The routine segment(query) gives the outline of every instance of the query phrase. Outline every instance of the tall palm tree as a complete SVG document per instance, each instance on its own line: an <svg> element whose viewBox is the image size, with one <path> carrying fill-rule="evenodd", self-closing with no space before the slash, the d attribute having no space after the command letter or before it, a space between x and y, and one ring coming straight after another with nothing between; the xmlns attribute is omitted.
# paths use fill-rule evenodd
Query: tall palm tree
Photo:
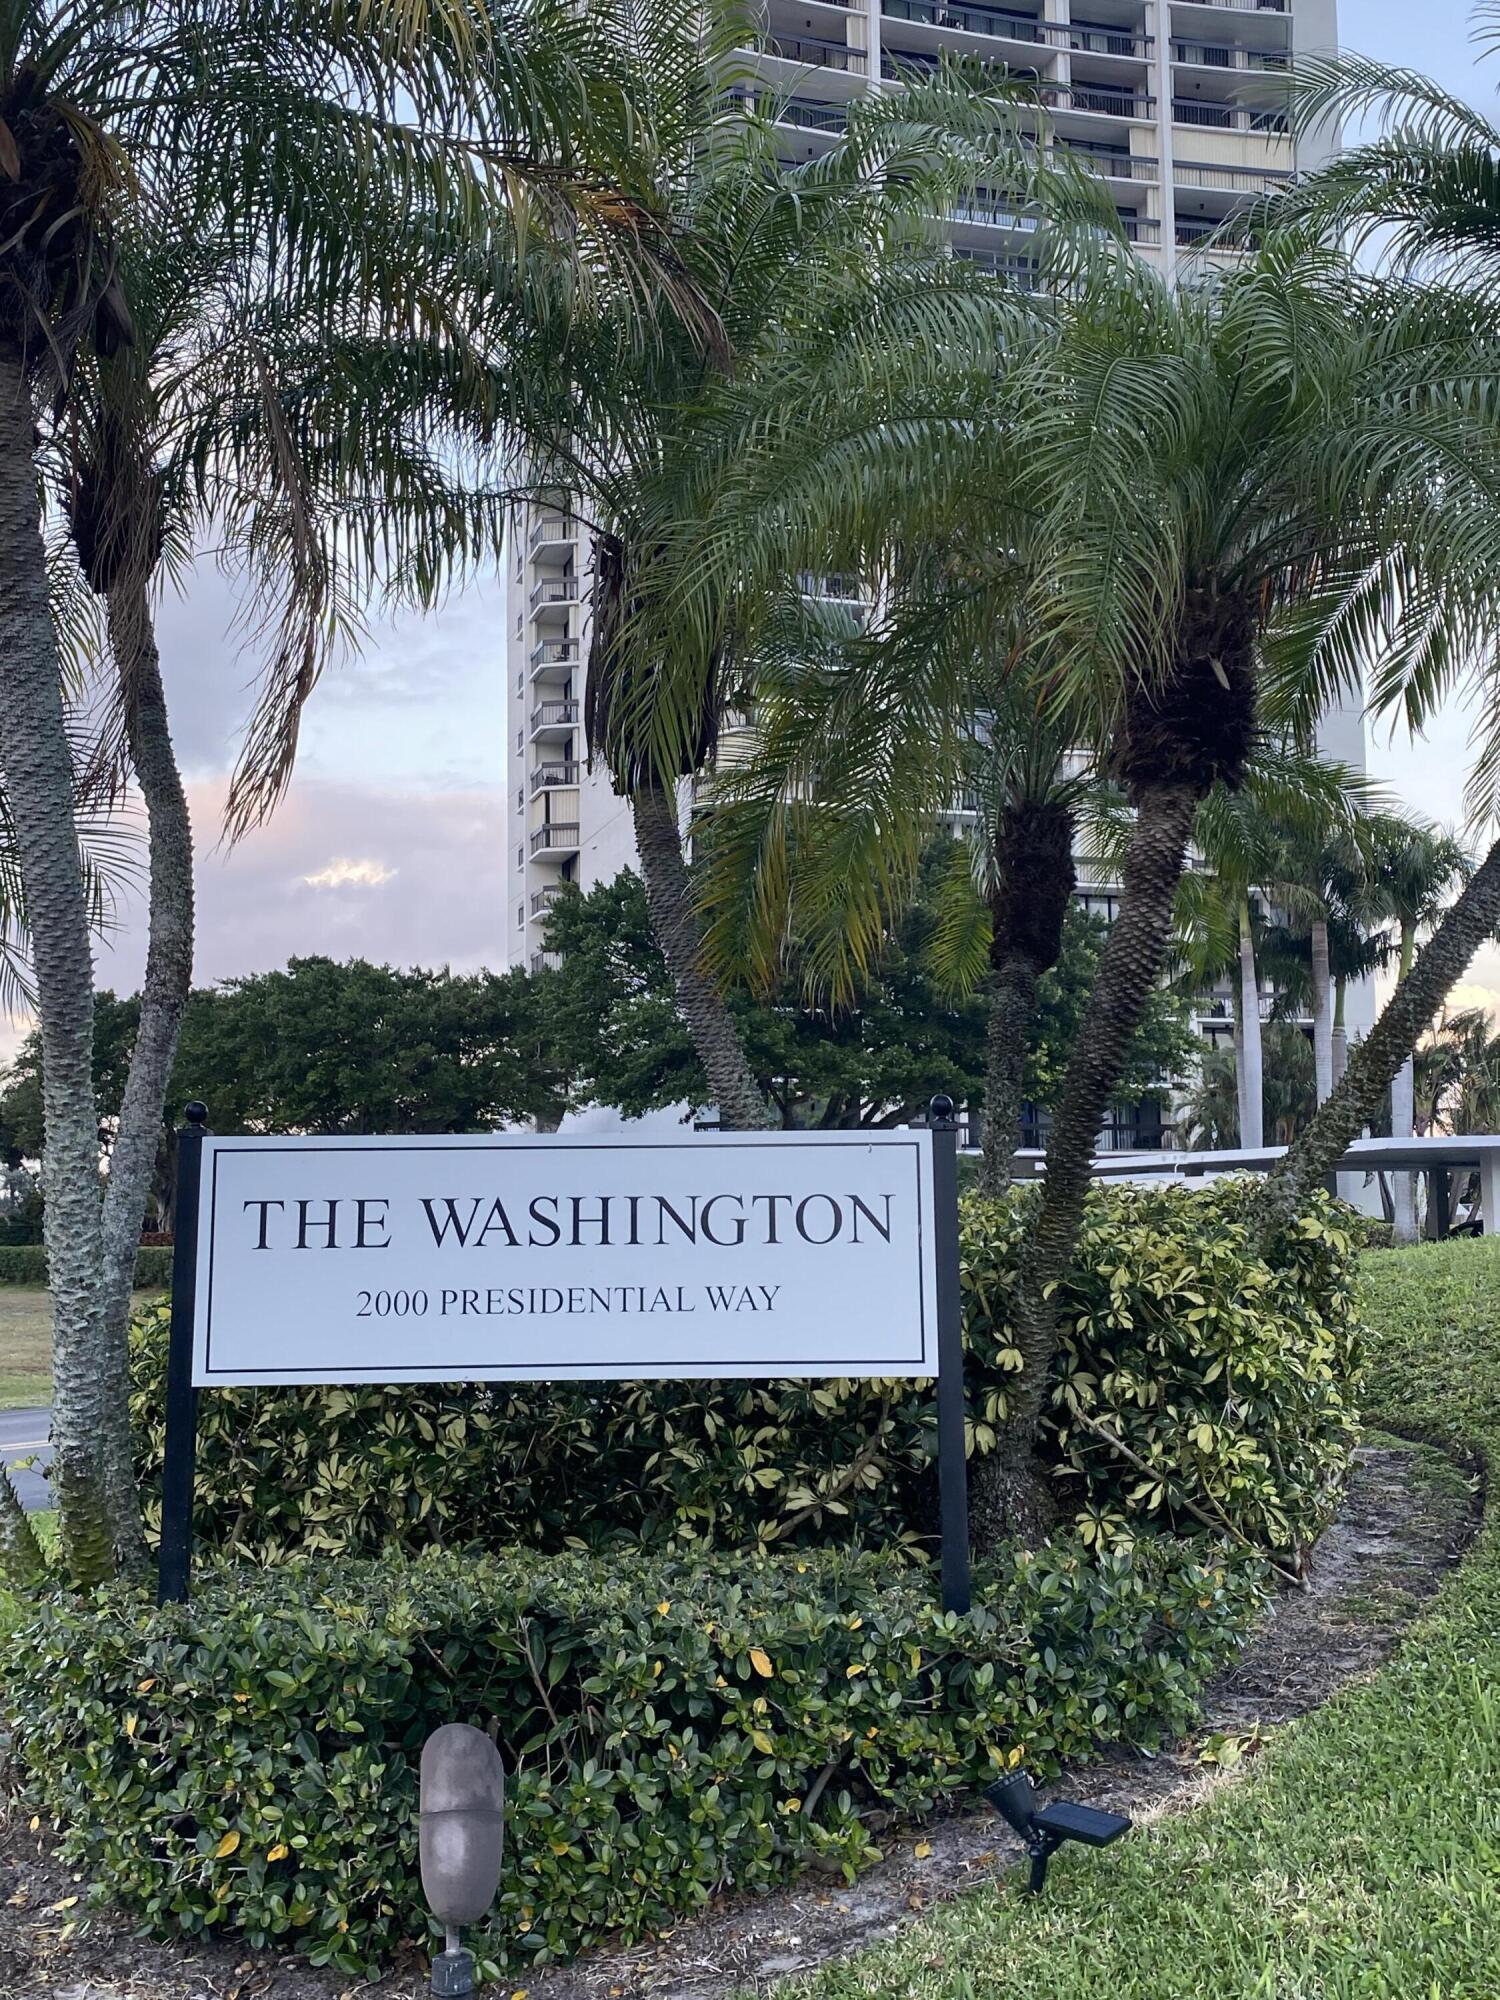
<svg viewBox="0 0 1500 2000"><path fill-rule="evenodd" d="M1033 625L1074 705L1087 705L1135 812L1123 868L1123 894L1052 1131L1044 1193L1024 1256L1015 1335L1024 1358L1007 1432L985 1471L989 1524L1037 1532L1051 1510L1029 1454L1057 1340L1052 1295L1077 1239L1098 1128L1141 1008L1164 963L1176 891L1197 811L1216 785L1238 790L1260 727L1260 661L1269 655L1288 667L1266 720L1306 724L1310 706L1284 715L1279 693L1351 675L1373 624L1391 652L1448 643L1495 617L1493 543L1472 536L1474 509L1498 466L1493 400L1468 386L1498 358L1485 322L1468 301L1365 278L1339 255L1296 233L1278 236L1217 284L1174 293L1137 266L1085 279L1052 340L1017 341L996 363L987 404L948 428L928 461L913 461L921 439L907 437L906 504L943 520L958 571L993 587L992 613ZM815 769L826 799L851 767L860 792L884 797L867 748L853 760L828 724L832 702L792 755L758 759L753 816L739 828L738 854L772 851L798 773ZM931 688L903 707L884 661L863 672L856 655L839 689L838 713L884 731L886 770L914 764L913 732L931 732ZM871 503L868 483L852 496L824 495L828 519L853 531ZM855 886L839 912L860 907ZM840 812L861 810L844 790ZM901 494L883 495L898 518Z"/></svg>
<svg viewBox="0 0 1500 2000"><path fill-rule="evenodd" d="M127 1546L135 1507L125 1484L122 1329L105 1332L106 1223L100 1208L90 1064L92 989L87 920L70 817L60 658L49 612L36 467L38 435L68 452L90 377L102 380L139 340L127 279L129 235L164 214L186 219L180 245L190 265L200 241L230 244L267 299L296 290L300 313L319 302L327 335L423 326L425 313L458 304L443 264L457 218L478 241L521 201L541 233L567 234L579 269L615 264L675 279L654 217L601 169L635 141L631 75L598 11L545 6L501 18L478 0L383 0L357 11L271 0L176 0L147 9L123 0L11 0L0 8L0 543L1 765L14 807L34 950L45 1071L49 1265L54 1306L54 1464L66 1561L81 1582L107 1570L113 1529L109 1467ZM154 865L170 843L180 882L187 829L155 689L142 589L153 565L158 484L125 405L97 396L93 443L122 445L79 465L67 488L81 552L96 577L118 570L105 594L128 680L125 733L154 814ZM154 1130L174 1024L170 1003L143 1032L137 1109ZM157 988L180 987L187 952L179 892L171 942L155 936ZM130 1147L108 1234L114 1267L132 1227ZM283 538L307 561L295 491L282 486ZM388 224L400 220L408 281L393 287Z"/></svg>
<svg viewBox="0 0 1500 2000"><path fill-rule="evenodd" d="M810 600L796 607L762 575L749 592L732 517L715 552L718 581L682 596L674 549L698 533L705 484L726 467L735 481L793 433L823 420L850 383L878 384L885 408L920 413L948 394L935 358L989 357L1006 327L1026 317L1028 301L976 283L967 268L945 258L929 223L988 170L1035 185L1043 172L1018 139L1011 95L978 95L937 82L899 99L851 103L843 136L815 161L792 167L780 162L774 114L742 100L731 124L718 114L658 160L660 189L725 336L720 355L666 336L647 348L620 340L605 321L570 351L572 410L552 452L537 453L532 482L540 497L566 490L593 532L592 634L584 703L589 748L631 810L651 919L723 1125L740 1128L774 1123L711 969L683 848L684 788L710 775L725 722L745 719L755 699L750 599L764 622L787 619L836 644L852 637L860 618L844 604L818 601L830 565L816 520L799 526L795 487L783 487L775 586L804 571ZM597 393L631 406L624 420L600 427L587 416ZM858 480L861 457L890 441L845 439L845 476ZM851 571L873 582L872 567L856 560Z"/></svg>
<svg viewBox="0 0 1500 2000"><path fill-rule="evenodd" d="M1309 124L1327 118L1376 120L1377 136L1348 150L1277 205L1326 229L1346 232L1386 270L1402 275L1425 275L1468 293L1493 322L1500 299L1500 188L1494 172L1500 129L1483 111L1416 72L1348 55L1335 60L1300 59L1293 98L1295 116ZM1262 1233L1271 1234L1373 1116L1411 1058L1415 1045L1478 947L1500 922L1500 850L1493 845L1434 929L1318 1118L1266 1185L1260 1211ZM1493 653L1485 651L1475 598L1466 593L1460 643L1435 630L1432 642L1392 650L1372 686L1372 705L1398 708L1416 728L1446 692L1478 665L1480 748L1469 786L1476 817L1484 817L1500 791L1500 712L1492 699ZM1463 502L1475 533L1489 533L1497 499L1491 494L1466 494ZM1475 9L1475 38L1484 53L1494 52L1495 9Z"/></svg>
<svg viewBox="0 0 1500 2000"><path fill-rule="evenodd" d="M1472 861L1458 841L1445 831L1396 814L1374 815L1369 832L1371 890L1398 931L1398 980L1405 981L1412 972L1419 935L1438 921L1451 894L1472 869ZM1390 1085L1391 1136L1410 1139L1414 1120L1414 1056L1409 1054ZM1395 1240L1402 1244L1416 1241L1415 1185L1412 1173L1398 1173L1393 1186Z"/></svg>

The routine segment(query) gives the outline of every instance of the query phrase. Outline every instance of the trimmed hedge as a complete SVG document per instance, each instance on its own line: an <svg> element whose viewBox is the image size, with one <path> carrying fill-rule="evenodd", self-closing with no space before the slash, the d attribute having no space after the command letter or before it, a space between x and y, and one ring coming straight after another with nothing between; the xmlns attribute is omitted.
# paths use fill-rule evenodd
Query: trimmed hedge
<svg viewBox="0 0 1500 2000"><path fill-rule="evenodd" d="M1144 1536L1132 1550L1099 1554L1067 1540L979 1572L974 1613L961 1620L936 1609L930 1571L891 1555L456 1557L206 1571L192 1604L159 1610L126 1589L46 1600L0 1640L0 1705L24 1799L59 1832L63 1858L160 1934L228 1931L358 1972L427 1930L416 1875L416 1759L426 1733L449 1719L494 1727L508 1771L508 1832L502 1889L481 1954L490 1977L565 1958L608 1934L634 1940L700 1907L724 1884L755 1890L814 1864L850 1878L873 1858L883 1815L916 1816L1022 1755L1039 1775L1103 1742L1159 1743L1189 1724L1200 1685L1230 1654L1263 1599L1264 1563L1239 1553Z"/></svg>
<svg viewBox="0 0 1500 2000"><path fill-rule="evenodd" d="M45 1286L48 1281L46 1249L41 1243L0 1243L0 1285ZM137 1253L134 1283L137 1288L164 1288L170 1286L173 1254L170 1246L143 1246Z"/></svg>
<svg viewBox="0 0 1500 2000"><path fill-rule="evenodd" d="M500 1547L887 1544L928 1536L934 1523L934 1409L928 1385L846 1380L212 1391L201 1398L198 1525L209 1543L255 1559L443 1543ZM1254 1184L1226 1179L1205 1189L1167 1186L1095 1190L1074 1266L1059 1295L1065 1330L1045 1437L1065 1510L1100 1544L1126 1541L1143 1516L1179 1532L1198 1532L1194 1507L1261 1546L1284 1551L1312 1540L1332 1513L1357 1430L1351 1401L1360 1354L1347 1210L1320 1193L1268 1263L1251 1256L1245 1219ZM989 1449L1019 1357L1007 1327L1024 1222L1038 1189L1026 1186L999 1203L965 1195L962 1213L971 1446ZM145 1490L159 1490L166 1317L149 1311L136 1328L134 1414Z"/></svg>

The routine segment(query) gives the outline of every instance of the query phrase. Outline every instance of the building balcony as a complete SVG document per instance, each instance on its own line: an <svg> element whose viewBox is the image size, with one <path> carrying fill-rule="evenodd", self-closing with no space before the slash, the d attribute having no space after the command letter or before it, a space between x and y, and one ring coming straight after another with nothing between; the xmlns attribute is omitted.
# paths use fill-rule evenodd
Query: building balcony
<svg viewBox="0 0 1500 2000"><path fill-rule="evenodd" d="M788 98L775 105L775 122L805 130L836 136L843 135L847 125L847 106L826 104L795 98Z"/></svg>
<svg viewBox="0 0 1500 2000"><path fill-rule="evenodd" d="M1024 292L1037 292L1042 288L1038 267L1025 257L976 249L954 244L952 254L977 269L1000 279Z"/></svg>
<svg viewBox="0 0 1500 2000"><path fill-rule="evenodd" d="M1223 165L1183 160L1173 160L1173 183L1179 187L1216 191L1251 194L1272 191L1290 185L1295 177L1290 171L1262 166Z"/></svg>
<svg viewBox="0 0 1500 2000"><path fill-rule="evenodd" d="M1125 120L1149 120L1155 117L1156 100L1149 95L1100 83L1043 86L1042 94L1055 111L1085 113Z"/></svg>
<svg viewBox="0 0 1500 2000"><path fill-rule="evenodd" d="M579 582L576 576L539 579L530 593L530 606L533 617L555 613L562 614L580 603Z"/></svg>
<svg viewBox="0 0 1500 2000"><path fill-rule="evenodd" d="M545 734L570 733L579 721L580 705L576 699L567 698L541 702L531 710L530 729L533 737Z"/></svg>
<svg viewBox="0 0 1500 2000"><path fill-rule="evenodd" d="M580 829L578 822L563 822L544 825L531 831L529 838L529 851L533 857L563 859L578 853Z"/></svg>
<svg viewBox="0 0 1500 2000"><path fill-rule="evenodd" d="M1143 60L1149 57L1154 46L1154 37L1123 26L1118 27L1097 23L1075 23L1065 26L1049 24L1046 33L1049 44L1076 53Z"/></svg>
<svg viewBox="0 0 1500 2000"><path fill-rule="evenodd" d="M863 604L866 599L858 578L852 576L801 571L797 577L797 587L803 596L822 600Z"/></svg>
<svg viewBox="0 0 1500 2000"><path fill-rule="evenodd" d="M1005 203L987 200L982 197L961 199L948 210L948 218L952 223L977 225L1031 233L1036 231L1040 225L1040 219L1036 213L1019 210Z"/></svg>
<svg viewBox="0 0 1500 2000"><path fill-rule="evenodd" d="M1174 37L1170 44L1173 63L1224 70L1250 71L1266 73L1281 73L1290 69L1291 53L1287 50L1257 50L1238 45L1209 44Z"/></svg>
<svg viewBox="0 0 1500 2000"><path fill-rule="evenodd" d="M1185 5L1253 15L1270 13L1285 16L1290 12L1290 0L1173 0L1174 8Z"/></svg>
<svg viewBox="0 0 1500 2000"><path fill-rule="evenodd" d="M756 53L807 68L826 68L862 76L868 70L868 57L864 50L852 47L845 42L773 33L767 36Z"/></svg>
<svg viewBox="0 0 1500 2000"><path fill-rule="evenodd" d="M990 38L1041 44L1047 31L1045 23L1037 15L1004 9L941 4L941 0L881 0L881 13L887 18L958 31Z"/></svg>
<svg viewBox="0 0 1500 2000"><path fill-rule="evenodd" d="M1191 250L1205 249L1213 253L1237 255L1253 247L1245 230L1209 219L1197 220L1178 216L1175 223L1175 241L1179 248Z"/></svg>
<svg viewBox="0 0 1500 2000"><path fill-rule="evenodd" d="M1159 244L1161 240L1161 222L1154 218L1121 215L1119 219L1120 225L1128 241L1141 244Z"/></svg>
<svg viewBox="0 0 1500 2000"><path fill-rule="evenodd" d="M1284 110L1250 106L1210 99L1173 99L1172 116L1175 124L1204 128L1286 135L1290 129L1288 115Z"/></svg>
<svg viewBox="0 0 1500 2000"><path fill-rule="evenodd" d="M534 679L572 671L579 663L579 642L572 638L543 640L533 647L530 657L530 665Z"/></svg>
<svg viewBox="0 0 1500 2000"><path fill-rule="evenodd" d="M530 773L530 791L533 796L548 789L577 786L580 780L580 768L579 763L570 760L544 763Z"/></svg>
<svg viewBox="0 0 1500 2000"><path fill-rule="evenodd" d="M550 885L531 893L529 900L529 913L532 918L544 917L561 896L562 891L559 885Z"/></svg>
<svg viewBox="0 0 1500 2000"><path fill-rule="evenodd" d="M543 971L561 969L563 962L563 953L537 950L530 954L530 968L533 973L539 973Z"/></svg>
<svg viewBox="0 0 1500 2000"><path fill-rule="evenodd" d="M576 555L577 525L571 518L553 518L540 519L534 526L529 539L529 551L533 563L539 566L559 567L574 560Z"/></svg>
<svg viewBox="0 0 1500 2000"><path fill-rule="evenodd" d="M1060 161L1074 160L1088 172L1110 180L1156 182L1159 177L1159 162L1154 156L1134 155L1124 149L1093 144L1086 141L1057 142L1054 151Z"/></svg>

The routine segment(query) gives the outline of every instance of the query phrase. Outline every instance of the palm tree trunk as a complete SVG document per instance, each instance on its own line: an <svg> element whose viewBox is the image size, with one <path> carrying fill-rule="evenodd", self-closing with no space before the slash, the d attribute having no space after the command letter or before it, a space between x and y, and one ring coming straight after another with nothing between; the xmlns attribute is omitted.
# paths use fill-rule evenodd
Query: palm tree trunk
<svg viewBox="0 0 1500 2000"><path fill-rule="evenodd" d="M1238 913L1241 1043L1241 1060L1238 1084L1241 1147L1258 1148L1264 1143L1264 1096L1262 1027L1251 915L1247 897L1240 897Z"/></svg>
<svg viewBox="0 0 1500 2000"><path fill-rule="evenodd" d="M1125 855L1120 912L1111 928L1072 1056L1048 1146L1042 1202L1018 1274L1014 1342L1023 1356L1023 1371L1008 1384L1008 1412L995 1448L975 1469L974 1526L982 1547L1009 1536L1036 1543L1056 1519L1050 1487L1032 1454L1037 1427L1048 1396L1058 1330L1052 1290L1065 1273L1077 1242L1091 1177L1096 1140L1133 1036L1161 968L1171 933L1174 902L1199 799L1195 788L1184 784L1144 789Z"/></svg>
<svg viewBox="0 0 1500 2000"><path fill-rule="evenodd" d="M1461 978L1478 948L1500 923L1500 845L1497 841L1447 912L1364 1040L1351 1053L1344 1077L1292 1148L1265 1181L1257 1206L1254 1229L1261 1246L1271 1243L1296 1215L1310 1191L1328 1177L1345 1148L1377 1114L1383 1096L1455 983Z"/></svg>
<svg viewBox="0 0 1500 2000"><path fill-rule="evenodd" d="M981 1183L986 1193L1000 1193L1009 1183L1024 1094L1024 1072L1040 975L1057 965L1061 955L1064 929L1076 882L1073 846L1076 819L1071 806L1043 798L1018 798L1006 803L995 824L993 856L997 881L989 899L992 923L991 962L994 975L986 1051L986 1114Z"/></svg>
<svg viewBox="0 0 1500 2000"><path fill-rule="evenodd" d="M170 733L152 617L143 581L128 575L110 592L107 607L111 642L121 683L131 759L148 813L150 858L148 950L138 1020L103 1210L104 1268L101 1330L113 1404L128 1413L128 1340L133 1278L140 1231L155 1172L167 1091L192 975L194 914L192 829ZM146 1556L127 1420L112 1425L106 1439L105 1476L118 1566L133 1567Z"/></svg>
<svg viewBox="0 0 1500 2000"><path fill-rule="evenodd" d="M1399 1139L1412 1137L1414 1126L1414 1054L1409 1053L1390 1084L1391 1137ZM1417 1242L1417 1213L1415 1176L1407 1170L1393 1173L1392 1182L1393 1207L1393 1241L1401 1246ZM1403 919L1401 926L1399 977L1403 981L1408 977L1414 960L1416 933L1415 925Z"/></svg>
<svg viewBox="0 0 1500 2000"><path fill-rule="evenodd" d="M735 1021L722 995L700 967L701 942L690 879L683 852L674 795L661 787L645 786L630 795L635 833L650 920L674 984L678 1006L703 1069L723 1127L734 1130L772 1129L778 1124L749 1066Z"/></svg>
<svg viewBox="0 0 1500 2000"><path fill-rule="evenodd" d="M1038 980L1035 966L1025 954L1009 951L996 968L987 1023L984 1137L979 1185L986 1194L999 1195L1009 1186L1023 1104L1025 1061L1035 1009Z"/></svg>
<svg viewBox="0 0 1500 2000"><path fill-rule="evenodd" d="M53 1311L53 1478L59 1501L63 1556L75 1582L86 1587L109 1575L111 1544L103 1480L104 1442L110 1420L109 1390L99 1345L99 1288L102 1254L98 1127L92 1068L94 994L88 911L73 812L74 781L41 532L30 391L19 368L0 358L0 732L0 764L10 797L33 952L43 1062L45 1230Z"/></svg>
<svg viewBox="0 0 1500 2000"><path fill-rule="evenodd" d="M0 1465L0 1575L13 1589L23 1589L36 1581L45 1570L45 1560L33 1528L23 1508L8 1469Z"/></svg>
<svg viewBox="0 0 1500 2000"><path fill-rule="evenodd" d="M1311 949L1314 1002L1313 1036L1315 1071L1315 1097L1318 1104L1324 1103L1333 1090L1331 980L1328 926L1326 920L1319 918L1311 926Z"/></svg>

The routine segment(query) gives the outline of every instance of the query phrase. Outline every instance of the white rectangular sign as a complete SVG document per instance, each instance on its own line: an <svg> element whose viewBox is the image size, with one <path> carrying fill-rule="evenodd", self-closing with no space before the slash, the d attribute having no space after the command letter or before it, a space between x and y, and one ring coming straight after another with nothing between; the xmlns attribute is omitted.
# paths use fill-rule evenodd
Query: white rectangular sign
<svg viewBox="0 0 1500 2000"><path fill-rule="evenodd" d="M925 1129L906 1132L688 1135L678 1138L529 1135L204 1139L192 1369L195 1385L738 1377L934 1376L938 1371L932 1137Z"/></svg>

